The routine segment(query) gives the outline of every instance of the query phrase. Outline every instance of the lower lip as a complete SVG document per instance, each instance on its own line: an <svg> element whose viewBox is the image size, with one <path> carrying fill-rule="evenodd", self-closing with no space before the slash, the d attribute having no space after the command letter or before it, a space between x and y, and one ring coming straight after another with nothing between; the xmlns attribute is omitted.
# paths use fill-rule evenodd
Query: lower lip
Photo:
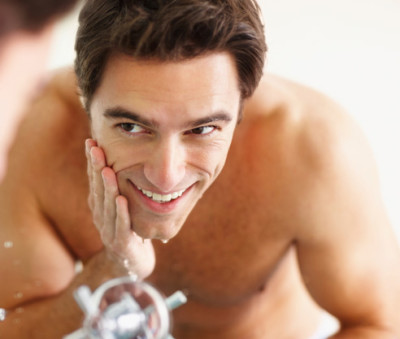
<svg viewBox="0 0 400 339"><path fill-rule="evenodd" d="M183 194L179 197L168 202L160 203L153 200L145 195L132 183L131 184L132 186L138 194L141 200L147 207L147 208L156 213L162 214L166 214L170 213L175 209L176 209L178 204L180 204L185 195L186 195L191 188L192 186L185 190Z"/></svg>

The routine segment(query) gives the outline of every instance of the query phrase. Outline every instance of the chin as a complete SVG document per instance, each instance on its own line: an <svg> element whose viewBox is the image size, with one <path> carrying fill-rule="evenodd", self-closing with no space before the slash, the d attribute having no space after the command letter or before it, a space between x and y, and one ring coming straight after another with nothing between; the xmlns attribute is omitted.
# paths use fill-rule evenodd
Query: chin
<svg viewBox="0 0 400 339"><path fill-rule="evenodd" d="M182 227L183 222L178 224L174 223L173 224L163 222L165 223L134 223L133 229L136 234L145 239L169 240L176 236Z"/></svg>

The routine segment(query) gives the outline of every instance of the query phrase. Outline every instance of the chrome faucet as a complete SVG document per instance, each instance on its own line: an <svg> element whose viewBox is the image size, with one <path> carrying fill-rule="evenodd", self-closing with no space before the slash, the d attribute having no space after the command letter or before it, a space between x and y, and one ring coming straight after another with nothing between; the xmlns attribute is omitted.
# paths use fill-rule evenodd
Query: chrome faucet
<svg viewBox="0 0 400 339"><path fill-rule="evenodd" d="M140 282L134 277L128 276L110 280L103 284L92 293L88 287L84 285L78 288L74 295L78 304L85 314L85 319L82 328L64 337L63 339L174 339L169 333L171 322L170 311L184 304L187 300L185 295L179 290L166 299L152 286L145 282Z"/></svg>

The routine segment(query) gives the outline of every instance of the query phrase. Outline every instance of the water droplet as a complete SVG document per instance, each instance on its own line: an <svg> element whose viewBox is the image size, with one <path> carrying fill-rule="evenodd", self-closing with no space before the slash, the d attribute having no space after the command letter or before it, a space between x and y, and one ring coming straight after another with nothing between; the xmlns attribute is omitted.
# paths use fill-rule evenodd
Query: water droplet
<svg viewBox="0 0 400 339"><path fill-rule="evenodd" d="M129 260L128 259L124 259L123 262L123 264L125 268L129 268Z"/></svg>
<svg viewBox="0 0 400 339"><path fill-rule="evenodd" d="M77 260L75 263L75 273L77 274L83 271L83 264L81 260Z"/></svg>
<svg viewBox="0 0 400 339"><path fill-rule="evenodd" d="M7 313L5 309L1 308L0 309L0 321L4 321L6 317L6 313Z"/></svg>
<svg viewBox="0 0 400 339"><path fill-rule="evenodd" d="M4 248L7 248L8 249L13 247L13 242L11 241L5 241L4 244Z"/></svg>
<svg viewBox="0 0 400 339"><path fill-rule="evenodd" d="M167 244L169 240L170 239L163 239L165 240L161 240L161 241L163 244Z"/></svg>
<svg viewBox="0 0 400 339"><path fill-rule="evenodd" d="M132 271L128 271L128 274L130 278L134 281L136 281L138 278L137 274L133 273Z"/></svg>
<svg viewBox="0 0 400 339"><path fill-rule="evenodd" d="M17 292L14 294L14 298L17 299L21 299L23 297L23 293L21 292Z"/></svg>
<svg viewBox="0 0 400 339"><path fill-rule="evenodd" d="M16 308L15 312L18 314L20 314L24 312L24 308L23 307L20 307Z"/></svg>

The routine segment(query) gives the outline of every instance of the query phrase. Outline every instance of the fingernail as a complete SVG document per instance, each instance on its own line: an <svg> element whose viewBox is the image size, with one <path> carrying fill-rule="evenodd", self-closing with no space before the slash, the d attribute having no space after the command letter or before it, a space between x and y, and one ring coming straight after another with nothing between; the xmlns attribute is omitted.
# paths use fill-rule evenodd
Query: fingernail
<svg viewBox="0 0 400 339"><path fill-rule="evenodd" d="M89 152L89 139L86 139L85 142L85 148L86 152Z"/></svg>
<svg viewBox="0 0 400 339"><path fill-rule="evenodd" d="M104 173L104 168L101 172L101 175L104 183L105 183L109 182L107 180L107 178Z"/></svg>
<svg viewBox="0 0 400 339"><path fill-rule="evenodd" d="M89 152L91 160L93 164L97 161L94 160L96 160L94 155L92 151L92 149L90 149Z"/></svg>

